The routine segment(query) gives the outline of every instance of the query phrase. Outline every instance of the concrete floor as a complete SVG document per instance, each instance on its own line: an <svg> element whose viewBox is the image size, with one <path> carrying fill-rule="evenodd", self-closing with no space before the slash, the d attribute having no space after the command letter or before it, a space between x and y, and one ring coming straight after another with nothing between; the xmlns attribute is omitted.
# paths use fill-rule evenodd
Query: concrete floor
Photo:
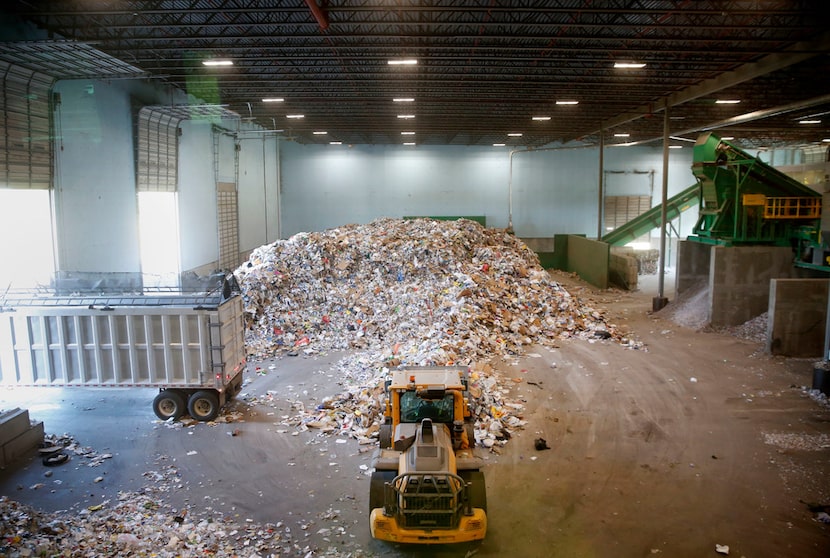
<svg viewBox="0 0 830 558"><path fill-rule="evenodd" d="M408 548L370 540L367 523L369 478L363 469L371 463L371 449L353 439L285 426L300 405L313 406L342 388L331 366L342 354L256 363L262 374L250 373L240 401L232 406L242 420L212 427L204 424L174 429L158 422L150 409L153 390L0 390L0 408L27 407L33 418L44 421L47 433L70 432L80 443L114 455L98 467L87 467L80 458L53 469L49 478L39 460L29 459L0 473L0 494L47 511L76 509L116 497L119 490L138 490L152 480L147 477L175 464L178 480L167 482L167 501L193 514L218 512L247 522L288 524L304 546L364 556L474 556L569 557L716 556L715 544L730 545L730 556L827 557L830 553L830 526L817 521L804 502L830 504L830 409L806 395L812 371L811 362L767 357L757 344L723 335L690 331L652 315L649 277L635 294L613 290L598 292L568 276L556 277L574 294L606 311L611 320L646 343L646 351L629 350L605 341L560 341L558 348L532 347L526 357L495 362L495 368L506 377L519 379L509 396L524 401L526 424L499 453L485 453L489 525L487 539L475 545ZM553 449L536 452L532 441L541 435ZM332 536L332 515L340 533Z"/></svg>

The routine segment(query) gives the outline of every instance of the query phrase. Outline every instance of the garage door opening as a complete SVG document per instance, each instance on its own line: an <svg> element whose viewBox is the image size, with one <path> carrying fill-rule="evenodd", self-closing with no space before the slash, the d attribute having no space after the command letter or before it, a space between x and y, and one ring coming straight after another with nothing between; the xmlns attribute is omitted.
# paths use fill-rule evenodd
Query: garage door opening
<svg viewBox="0 0 830 558"><path fill-rule="evenodd" d="M49 285L55 271L50 192L46 190L32 190L0 188L0 236L3 240L0 245L0 292L9 289L31 288L40 285Z"/></svg>
<svg viewBox="0 0 830 558"><path fill-rule="evenodd" d="M144 286L177 286L179 281L180 265L177 200L176 192L138 192L138 199L140 255Z"/></svg>

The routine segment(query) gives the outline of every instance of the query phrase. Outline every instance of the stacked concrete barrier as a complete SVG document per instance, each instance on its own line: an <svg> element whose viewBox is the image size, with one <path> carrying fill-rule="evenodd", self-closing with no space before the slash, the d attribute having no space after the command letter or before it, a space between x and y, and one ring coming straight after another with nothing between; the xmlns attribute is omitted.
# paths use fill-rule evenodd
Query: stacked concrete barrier
<svg viewBox="0 0 830 558"><path fill-rule="evenodd" d="M31 421L27 410L17 408L6 411L0 410L0 468L5 468L17 460L29 454L43 442L44 434L44 427L41 421Z"/></svg>

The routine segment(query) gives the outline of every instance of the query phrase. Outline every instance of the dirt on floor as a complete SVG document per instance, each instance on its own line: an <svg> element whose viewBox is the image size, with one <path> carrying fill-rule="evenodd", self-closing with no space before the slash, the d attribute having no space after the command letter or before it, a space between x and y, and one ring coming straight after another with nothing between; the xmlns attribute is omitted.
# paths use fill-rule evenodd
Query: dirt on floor
<svg viewBox="0 0 830 558"><path fill-rule="evenodd" d="M111 542L112 555L133 555L153 529L165 531L158 552L170 547L182 524L219 541L213 554L217 556L590 557L719 556L769 557L826 558L830 551L830 405L810 389L813 361L768 356L761 343L725 332L699 331L668 319L670 312L651 313L654 291L647 280L638 292L594 289L568 274L554 275L569 291L602 309L610 321L645 343L639 351L607 340L562 340L556 348L531 347L524 356L493 361L493 367L510 381L510 398L523 402L525 426L492 451L484 450L489 529L484 542L462 546L408 547L372 541L368 528L369 474L374 447L345 436L297 426L290 419L303 408L312 408L345 388L334 366L344 353L290 357L251 364L244 391L218 424L164 424L151 413L152 390L15 390L0 392L0 408L24 407L53 434L68 433L95 455L112 454L91 467L91 458L76 454L65 464L47 468L34 456L0 472L0 495L48 514L44 518L71 517ZM145 511L148 500L160 506L155 514L131 512L130 521L94 522L95 514L115 513L118 503L139 497ZM238 528L217 530L204 526L221 521ZM14 555L13 544L0 542L0 554ZM543 437L550 449L536 450L535 439ZM140 541L122 537L126 524Z"/></svg>

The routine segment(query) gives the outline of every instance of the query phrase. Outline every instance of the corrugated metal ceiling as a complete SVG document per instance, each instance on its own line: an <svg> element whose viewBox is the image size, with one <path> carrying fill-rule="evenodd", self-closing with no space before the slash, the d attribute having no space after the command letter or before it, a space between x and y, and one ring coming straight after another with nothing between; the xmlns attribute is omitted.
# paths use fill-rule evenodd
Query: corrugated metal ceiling
<svg viewBox="0 0 830 558"><path fill-rule="evenodd" d="M495 144L538 146L575 140L596 142L602 128L606 144L655 140L663 135L663 108L669 103L672 134L683 134L714 127L748 145L811 144L830 137L830 23L825 0L779 1L478 1L309 1L191 0L187 1L9 0L0 9L46 29L54 40L78 42L79 54L91 47L106 55L108 71L121 77L162 80L197 96L206 104L217 104L304 143L390 144L483 145ZM38 52L36 45L7 44L0 47L0 60L27 50ZM72 67L72 61L62 60L66 76L95 74L95 69ZM55 61L30 55L26 63L41 71ZM228 67L206 67L201 62L219 57L234 62ZM639 69L615 69L617 61L646 63ZM415 58L416 65L390 66L389 59ZM715 104L716 99L738 99L739 104ZM799 124L807 115L821 124ZM564 100L579 101L575 106L555 103ZM283 98L283 102L263 102L262 98ZM86 53L75 62L89 65ZM412 98L412 102L394 102L393 98Z"/></svg>

